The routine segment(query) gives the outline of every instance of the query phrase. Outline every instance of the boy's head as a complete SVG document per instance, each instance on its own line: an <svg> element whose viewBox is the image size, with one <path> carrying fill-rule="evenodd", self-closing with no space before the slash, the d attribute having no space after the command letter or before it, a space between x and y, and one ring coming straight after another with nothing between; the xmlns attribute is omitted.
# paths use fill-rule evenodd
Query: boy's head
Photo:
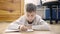
<svg viewBox="0 0 60 34"><path fill-rule="evenodd" d="M30 3L26 5L26 19L30 22L32 22L34 19L36 15L36 5L35 5L31 3Z"/></svg>

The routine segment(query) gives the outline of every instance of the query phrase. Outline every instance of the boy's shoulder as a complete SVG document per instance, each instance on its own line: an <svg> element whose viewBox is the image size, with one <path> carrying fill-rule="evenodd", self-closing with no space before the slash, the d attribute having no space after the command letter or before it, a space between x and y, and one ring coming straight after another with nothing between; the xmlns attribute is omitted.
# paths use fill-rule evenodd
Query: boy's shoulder
<svg viewBox="0 0 60 34"><path fill-rule="evenodd" d="M25 19L25 15L23 15L18 18L20 21L20 19L24 20Z"/></svg>
<svg viewBox="0 0 60 34"><path fill-rule="evenodd" d="M40 15L36 15L36 22L38 22L42 19Z"/></svg>
<svg viewBox="0 0 60 34"><path fill-rule="evenodd" d="M18 18L24 18L26 16L24 15L23 15Z"/></svg>
<svg viewBox="0 0 60 34"><path fill-rule="evenodd" d="M38 19L42 17L36 14L36 18L38 18Z"/></svg>

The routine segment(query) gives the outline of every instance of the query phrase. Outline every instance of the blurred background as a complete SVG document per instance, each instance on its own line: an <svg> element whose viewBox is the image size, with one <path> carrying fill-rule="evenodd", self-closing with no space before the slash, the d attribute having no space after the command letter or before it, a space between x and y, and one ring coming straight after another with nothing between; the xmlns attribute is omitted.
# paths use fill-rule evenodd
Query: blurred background
<svg viewBox="0 0 60 34"><path fill-rule="evenodd" d="M52 28L52 31L56 33L56 34L60 34L60 3L59 5L60 1L60 0L0 0L0 34L2 34L6 28L9 24L17 19L21 16L24 15L25 11L25 5L28 3L32 3L36 5L37 9L36 13L41 16L43 20L44 20L48 23L49 23Z"/></svg>

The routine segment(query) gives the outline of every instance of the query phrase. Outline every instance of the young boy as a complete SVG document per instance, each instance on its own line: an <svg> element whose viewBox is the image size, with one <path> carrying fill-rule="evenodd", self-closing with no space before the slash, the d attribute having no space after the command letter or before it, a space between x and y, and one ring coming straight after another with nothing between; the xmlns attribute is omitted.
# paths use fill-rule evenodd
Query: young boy
<svg viewBox="0 0 60 34"><path fill-rule="evenodd" d="M27 31L27 29L32 28L30 29L37 30L50 30L50 25L48 24L43 20L42 19L39 15L36 14L36 5L35 5L31 3L30 3L26 5L26 11L25 15L22 16L18 19L9 25L9 26L6 30L6 32L11 31ZM30 24L32 26L27 26Z"/></svg>

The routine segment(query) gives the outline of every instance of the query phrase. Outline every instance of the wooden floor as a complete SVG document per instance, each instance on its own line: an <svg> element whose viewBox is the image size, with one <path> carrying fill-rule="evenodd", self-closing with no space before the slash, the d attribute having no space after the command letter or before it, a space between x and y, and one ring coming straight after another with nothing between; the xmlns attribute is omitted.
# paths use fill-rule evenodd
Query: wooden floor
<svg viewBox="0 0 60 34"><path fill-rule="evenodd" d="M60 24L52 24L51 27L52 27L52 31L56 33L56 34L60 34ZM2 22L4 23L0 23L0 34L2 34L6 28L10 23L8 23Z"/></svg>

